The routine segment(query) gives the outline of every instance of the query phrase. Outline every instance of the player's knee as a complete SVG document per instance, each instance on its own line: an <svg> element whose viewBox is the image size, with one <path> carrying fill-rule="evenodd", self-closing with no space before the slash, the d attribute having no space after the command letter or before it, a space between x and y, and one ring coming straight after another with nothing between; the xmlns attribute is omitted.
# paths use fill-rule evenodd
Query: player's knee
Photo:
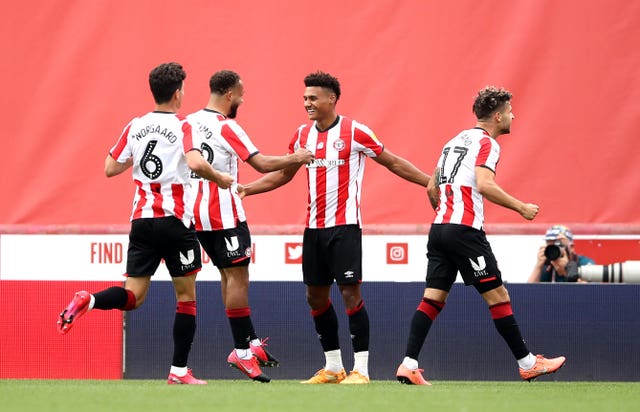
<svg viewBox="0 0 640 412"><path fill-rule="evenodd" d="M418 307L417 310L422 312L426 314L432 321L435 320L438 315L445 306L445 301L438 301L431 299L427 298L423 298Z"/></svg>
<svg viewBox="0 0 640 412"><path fill-rule="evenodd" d="M362 300L359 285L341 285L340 288L342 298L346 308L355 308Z"/></svg>

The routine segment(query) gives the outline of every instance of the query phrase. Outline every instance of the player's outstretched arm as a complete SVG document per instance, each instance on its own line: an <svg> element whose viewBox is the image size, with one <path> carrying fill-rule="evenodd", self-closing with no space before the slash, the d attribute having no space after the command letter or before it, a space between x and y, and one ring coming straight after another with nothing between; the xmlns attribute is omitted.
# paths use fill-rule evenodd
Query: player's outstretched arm
<svg viewBox="0 0 640 412"><path fill-rule="evenodd" d="M427 188L430 178L430 176L423 172L410 162L404 158L400 157L386 149L380 154L373 158L376 162L384 166L393 173L406 180L420 185Z"/></svg>
<svg viewBox="0 0 640 412"><path fill-rule="evenodd" d="M258 153L246 160L255 170L261 173L265 173L279 170L291 166L299 166L310 163L314 158L313 153L307 149L303 148L299 148L296 152L282 156L263 155Z"/></svg>
<svg viewBox="0 0 640 412"><path fill-rule="evenodd" d="M436 167L432 176L427 186L427 194L431 205L434 210L436 210L438 206L439 202L440 194L439 184L440 176L440 168Z"/></svg>
<svg viewBox="0 0 640 412"><path fill-rule="evenodd" d="M120 174L125 171L132 166L133 162L132 158L127 159L126 163L120 163L115 160L109 153L105 160L105 166L104 170L107 177L112 177Z"/></svg>
<svg viewBox="0 0 640 412"><path fill-rule="evenodd" d="M242 198L252 195L267 192L275 189L291 181L300 167L300 165L294 165L283 169L266 174L257 180L247 184L242 184L242 190L240 194Z"/></svg>
<svg viewBox="0 0 640 412"><path fill-rule="evenodd" d="M229 188L234 182L234 178L228 174L219 172L212 167L206 160L198 150L192 150L186 153L186 157L187 163L190 169L199 176L205 179L212 181L217 184L220 188L225 189Z"/></svg>
<svg viewBox="0 0 640 412"><path fill-rule="evenodd" d="M539 210L538 205L523 202L510 195L499 186L495 181L495 174L492 170L481 166L475 167L476 177L476 182L478 190L485 198L494 203L513 210L517 212L526 219L531 220L536 216Z"/></svg>

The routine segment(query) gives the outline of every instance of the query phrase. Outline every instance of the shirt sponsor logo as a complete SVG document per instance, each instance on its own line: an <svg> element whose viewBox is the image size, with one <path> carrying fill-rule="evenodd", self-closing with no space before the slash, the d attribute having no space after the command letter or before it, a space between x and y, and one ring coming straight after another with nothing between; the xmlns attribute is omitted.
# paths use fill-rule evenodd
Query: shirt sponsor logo
<svg viewBox="0 0 640 412"><path fill-rule="evenodd" d="M408 264L408 243L387 243L387 264Z"/></svg>
<svg viewBox="0 0 640 412"><path fill-rule="evenodd" d="M310 168L323 168L336 167L344 165L346 163L344 159L316 159L310 163L305 167Z"/></svg>

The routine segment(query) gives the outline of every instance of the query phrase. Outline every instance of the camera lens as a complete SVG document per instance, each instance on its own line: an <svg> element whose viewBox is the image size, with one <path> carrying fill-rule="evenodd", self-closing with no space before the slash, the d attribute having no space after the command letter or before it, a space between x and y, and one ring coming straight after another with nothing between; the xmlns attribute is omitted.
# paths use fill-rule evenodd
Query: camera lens
<svg viewBox="0 0 640 412"><path fill-rule="evenodd" d="M554 244L552 244L545 247L544 253L545 257L550 261L558 259L561 255L561 252L560 247Z"/></svg>

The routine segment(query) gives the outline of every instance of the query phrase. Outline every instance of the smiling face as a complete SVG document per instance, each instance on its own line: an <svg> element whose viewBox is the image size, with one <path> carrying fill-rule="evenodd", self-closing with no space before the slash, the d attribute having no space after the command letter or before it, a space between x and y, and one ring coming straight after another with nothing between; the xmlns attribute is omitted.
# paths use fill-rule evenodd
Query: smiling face
<svg viewBox="0 0 640 412"><path fill-rule="evenodd" d="M311 87L306 87L305 92L303 97L305 110L307 111L310 120L314 120L321 124L329 118L332 122L335 117L335 105L337 99L335 93L328 89L316 86Z"/></svg>

